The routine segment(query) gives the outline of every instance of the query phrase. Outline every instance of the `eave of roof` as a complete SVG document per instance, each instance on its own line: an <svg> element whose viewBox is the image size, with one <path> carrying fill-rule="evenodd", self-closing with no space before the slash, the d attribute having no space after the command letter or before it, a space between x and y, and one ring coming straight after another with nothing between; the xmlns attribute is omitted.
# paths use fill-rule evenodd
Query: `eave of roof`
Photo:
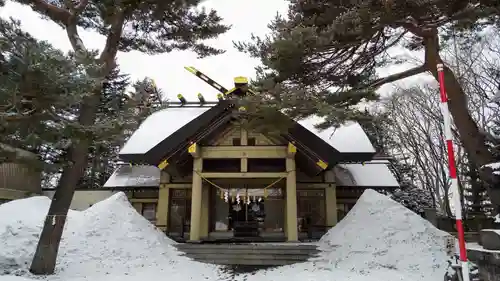
<svg viewBox="0 0 500 281"><path fill-rule="evenodd" d="M160 176L161 172L158 168L154 166L144 165L121 165L117 167L117 168L103 186L106 188L112 188L139 187L158 187L160 183Z"/></svg>

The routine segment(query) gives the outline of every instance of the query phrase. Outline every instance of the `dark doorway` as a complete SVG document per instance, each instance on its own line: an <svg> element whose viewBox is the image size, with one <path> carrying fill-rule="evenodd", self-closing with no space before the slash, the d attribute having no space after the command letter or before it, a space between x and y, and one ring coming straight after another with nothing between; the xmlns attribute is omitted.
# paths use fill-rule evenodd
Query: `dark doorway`
<svg viewBox="0 0 500 281"><path fill-rule="evenodd" d="M259 236L260 230L263 226L265 217L264 200L262 199L249 199L251 200L246 199L239 202L230 202L228 205L229 209L228 210L230 220L229 221L229 229L232 230L235 237L255 237Z"/></svg>

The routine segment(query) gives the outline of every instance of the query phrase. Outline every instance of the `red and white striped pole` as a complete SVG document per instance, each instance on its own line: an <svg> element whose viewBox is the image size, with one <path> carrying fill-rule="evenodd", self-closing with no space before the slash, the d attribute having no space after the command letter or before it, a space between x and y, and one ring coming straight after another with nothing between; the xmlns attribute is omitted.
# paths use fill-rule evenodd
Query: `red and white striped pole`
<svg viewBox="0 0 500 281"><path fill-rule="evenodd" d="M440 86L441 109L444 121L444 132L448 155L449 175L451 179L451 188L459 193L454 196L455 201L454 202L456 221L456 226L458 234L459 246L459 255L462 267L463 281L470 281L468 261L467 256L462 218L462 208L460 199L456 166L453 143L452 139L451 118L448 107L448 97L445 89L444 70L444 64L437 64L438 77Z"/></svg>

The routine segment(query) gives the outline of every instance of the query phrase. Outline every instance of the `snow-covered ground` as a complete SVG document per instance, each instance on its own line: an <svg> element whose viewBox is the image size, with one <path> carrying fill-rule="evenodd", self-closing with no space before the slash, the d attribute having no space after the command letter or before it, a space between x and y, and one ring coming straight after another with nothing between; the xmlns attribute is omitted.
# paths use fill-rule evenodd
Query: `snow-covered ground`
<svg viewBox="0 0 500 281"><path fill-rule="evenodd" d="M297 280L396 281L442 281L447 259L444 240L447 234L436 229L429 223L396 202L372 190L367 190L347 217L325 235L318 244L322 252L320 257L305 263L231 277L222 272L220 267L195 262L181 256L171 244L175 244L136 212L123 193L118 193L82 212L72 211L69 215L59 254L56 274L45 278L51 281L65 280L70 281L92 280L96 281L147 280L166 279L172 281L190 280L283 281ZM0 205L0 281L29 281L30 276L28 270L50 200L45 197L34 197Z"/></svg>

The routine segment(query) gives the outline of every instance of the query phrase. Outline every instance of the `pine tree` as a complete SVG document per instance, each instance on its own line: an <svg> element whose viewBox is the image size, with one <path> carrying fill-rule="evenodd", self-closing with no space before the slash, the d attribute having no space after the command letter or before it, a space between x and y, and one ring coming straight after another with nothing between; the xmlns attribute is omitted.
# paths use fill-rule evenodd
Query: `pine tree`
<svg viewBox="0 0 500 281"><path fill-rule="evenodd" d="M79 79L85 87L75 89L83 93L74 96L78 102L77 106L67 108L78 109L75 115L63 112L58 114L68 114L65 130L72 135L65 150L66 161L53 200L48 212L30 270L33 274L50 274L54 272L59 245L67 215L75 189L85 172L85 168L88 163L89 150L94 140L102 131L120 131L114 128L123 127L127 119L120 116L108 123L97 123L99 116L98 108L102 100L102 87L107 78L116 66L116 56L118 51L138 51L150 54L156 54L179 50L192 50L201 57L220 54L222 50L204 44L203 40L215 38L229 29L221 23L221 19L216 12L196 9L202 0L179 1L175 0L159 1L71 1L17 0L16 2L28 5L35 11L66 29L73 50L72 61L77 65L78 74L73 79ZM99 33L107 39L100 53L87 49L79 34L79 28Z"/></svg>

